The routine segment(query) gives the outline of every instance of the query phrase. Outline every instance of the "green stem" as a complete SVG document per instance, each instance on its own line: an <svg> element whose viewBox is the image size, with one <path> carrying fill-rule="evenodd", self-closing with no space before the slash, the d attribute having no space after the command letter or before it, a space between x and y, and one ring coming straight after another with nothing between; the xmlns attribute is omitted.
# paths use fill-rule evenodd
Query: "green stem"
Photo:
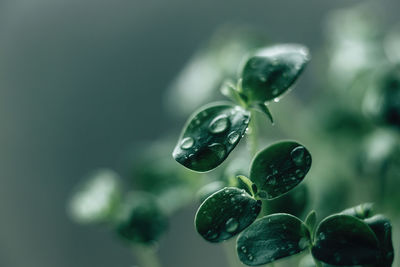
<svg viewBox="0 0 400 267"><path fill-rule="evenodd" d="M155 247L152 246L134 245L132 251L140 267L161 267L161 263L159 262L158 255L157 255Z"/></svg>
<svg viewBox="0 0 400 267"><path fill-rule="evenodd" d="M252 157L257 153L258 145L258 135L256 119L256 112L252 111L251 112L251 119L249 124L248 131L247 136L248 134L248 148L250 153Z"/></svg>

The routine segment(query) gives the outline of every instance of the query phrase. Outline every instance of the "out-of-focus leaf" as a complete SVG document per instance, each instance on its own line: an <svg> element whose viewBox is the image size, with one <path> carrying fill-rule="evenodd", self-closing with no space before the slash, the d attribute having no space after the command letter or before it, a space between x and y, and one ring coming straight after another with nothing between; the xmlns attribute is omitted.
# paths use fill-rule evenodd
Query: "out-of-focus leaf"
<svg viewBox="0 0 400 267"><path fill-rule="evenodd" d="M71 198L69 205L69 211L72 218L79 223L100 223L112 220L116 209L120 203L121 191L120 177L114 171L106 169L102 169L92 172L81 185L79 185L76 191Z"/></svg>
<svg viewBox="0 0 400 267"><path fill-rule="evenodd" d="M394 259L394 251L392 241L392 227L390 222L387 218L382 215L377 215L370 218L365 219L364 221L372 230L375 234L379 242L379 246L381 251L381 256L376 266L385 267L391 267Z"/></svg>
<svg viewBox="0 0 400 267"><path fill-rule="evenodd" d="M116 231L120 237L131 242L145 244L150 244L158 240L162 234L166 231L168 223L167 218L158 203L155 197L150 194L143 192L135 191L129 193L124 202L120 210L116 219Z"/></svg>
<svg viewBox="0 0 400 267"><path fill-rule="evenodd" d="M326 263L334 265L356 265L373 264L377 262L380 256L380 251L378 241L374 233L366 223L359 219L353 216L337 214L326 218L319 224L315 233L315 237L314 244L312 248L312 253L315 258Z"/></svg>

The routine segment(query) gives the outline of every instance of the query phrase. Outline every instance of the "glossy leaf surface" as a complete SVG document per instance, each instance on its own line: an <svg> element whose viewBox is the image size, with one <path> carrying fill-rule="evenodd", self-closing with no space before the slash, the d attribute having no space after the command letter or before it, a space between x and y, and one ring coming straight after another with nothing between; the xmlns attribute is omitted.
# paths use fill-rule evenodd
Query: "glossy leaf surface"
<svg viewBox="0 0 400 267"><path fill-rule="evenodd" d="M328 217L321 222L316 231L314 245L312 249L312 253L315 258L326 263L334 265L355 265L374 264L380 258L380 251L378 245L378 241L374 233L366 223L359 219L353 216L337 214Z"/></svg>
<svg viewBox="0 0 400 267"><path fill-rule="evenodd" d="M116 231L123 239L138 243L148 244L158 240L160 236L164 233L167 227L167 218L162 211L154 196L150 194L136 191L129 194L124 203L117 218L117 222Z"/></svg>
<svg viewBox="0 0 400 267"><path fill-rule="evenodd" d="M180 138L173 152L173 156L177 162L192 170L200 172L206 172L216 167L222 163L236 146L244 134L250 120L250 113L241 107L228 104L217 103L208 106L195 113L188 121L185 126Z"/></svg>
<svg viewBox="0 0 400 267"><path fill-rule="evenodd" d="M293 141L282 141L274 144L266 148L257 154L253 160L250 170L250 179L257 185L259 192L265 191L268 199L273 199L289 191L299 184L304 178L311 166L311 156L309 152L305 147L298 143Z"/></svg>
<svg viewBox="0 0 400 267"><path fill-rule="evenodd" d="M296 254L308 248L310 244L310 235L308 229L300 219L288 214L280 213L263 217L255 222L240 234L237 240L237 252L240 260L247 265L254 266L266 264L282 258Z"/></svg>
<svg viewBox="0 0 400 267"><path fill-rule="evenodd" d="M261 103L278 98L289 89L291 88L302 72L310 59L309 53L307 48L301 45L295 44L285 44L281 45L276 45L259 50L255 55L248 60L243 69L242 76L242 89L243 93L248 99L249 103L261 102Z"/></svg>
<svg viewBox="0 0 400 267"><path fill-rule="evenodd" d="M195 227L199 234L205 239L210 242L220 242L228 239L236 235L252 223L258 215L261 209L261 203L253 198L242 189L240 189L233 187L227 187L215 193L205 200L199 208L196 214L195 221Z"/></svg>

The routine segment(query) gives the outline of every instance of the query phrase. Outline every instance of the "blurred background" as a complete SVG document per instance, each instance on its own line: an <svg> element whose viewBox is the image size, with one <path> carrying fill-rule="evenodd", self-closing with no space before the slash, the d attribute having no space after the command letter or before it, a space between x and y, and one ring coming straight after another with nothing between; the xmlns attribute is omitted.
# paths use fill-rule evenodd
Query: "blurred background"
<svg viewBox="0 0 400 267"><path fill-rule="evenodd" d="M318 69L320 47L327 45L326 20L332 10L349 7L364 2L352 0L320 1L267 0L193 1L175 0L163 1L115 0L111 1L79 0L0 0L0 242L0 266L11 267L37 266L78 267L135 266L136 262L129 248L120 243L114 235L102 227L84 226L73 223L67 213L67 202L71 193L83 176L94 169L105 167L124 172L123 162L127 154L149 141L162 137L166 133L178 133L185 120L185 113L178 120L165 111L166 91L191 57L214 33L217 28L228 23L248 26L258 31L274 42L294 42L309 46L313 59L309 69ZM227 266L222 246L205 243L194 230L193 217L199 204L195 203L182 209L171 217L169 230L159 243L158 250L163 266ZM383 0L378 2L387 26L399 23L400 2L396 0ZM307 71L301 81L301 88L311 87L315 72ZM314 97L310 92L302 97Z"/></svg>

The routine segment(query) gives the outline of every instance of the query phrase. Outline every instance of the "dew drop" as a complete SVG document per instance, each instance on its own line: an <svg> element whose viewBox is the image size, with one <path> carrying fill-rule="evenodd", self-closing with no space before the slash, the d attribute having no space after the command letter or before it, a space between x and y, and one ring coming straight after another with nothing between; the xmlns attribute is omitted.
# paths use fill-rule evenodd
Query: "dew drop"
<svg viewBox="0 0 400 267"><path fill-rule="evenodd" d="M188 137L184 138L181 142L181 148L184 149L190 149L194 144L194 139L191 137Z"/></svg>
<svg viewBox="0 0 400 267"><path fill-rule="evenodd" d="M231 132L228 136L228 142L232 145L236 144L238 142L240 135L235 131Z"/></svg>
<svg viewBox="0 0 400 267"><path fill-rule="evenodd" d="M302 170L298 169L295 171L297 177L299 178L303 178L305 174L304 173Z"/></svg>
<svg viewBox="0 0 400 267"><path fill-rule="evenodd" d="M223 114L221 114L213 119L210 124L209 127L209 131L214 134L221 133L225 131L226 131L229 126L229 119L227 115Z"/></svg>
<svg viewBox="0 0 400 267"><path fill-rule="evenodd" d="M293 162L294 162L296 166L300 166L304 164L305 158L305 148L302 146L296 146L291 152L291 158Z"/></svg>
<svg viewBox="0 0 400 267"><path fill-rule="evenodd" d="M245 255L247 252L247 250L245 246L243 246L242 245L241 250Z"/></svg>
<svg viewBox="0 0 400 267"><path fill-rule="evenodd" d="M236 231L237 230L239 226L239 222L234 218L231 218L226 221L225 228L228 233L232 233Z"/></svg>
<svg viewBox="0 0 400 267"><path fill-rule="evenodd" d="M267 180L266 182L271 185L275 185L276 184L276 180L275 176L271 175L269 175L268 177L267 175Z"/></svg>
<svg viewBox="0 0 400 267"><path fill-rule="evenodd" d="M248 260L251 261L253 260L253 257L250 253L248 256Z"/></svg>
<svg viewBox="0 0 400 267"><path fill-rule="evenodd" d="M277 97L272 100L276 103L278 103L280 100L280 98Z"/></svg>

